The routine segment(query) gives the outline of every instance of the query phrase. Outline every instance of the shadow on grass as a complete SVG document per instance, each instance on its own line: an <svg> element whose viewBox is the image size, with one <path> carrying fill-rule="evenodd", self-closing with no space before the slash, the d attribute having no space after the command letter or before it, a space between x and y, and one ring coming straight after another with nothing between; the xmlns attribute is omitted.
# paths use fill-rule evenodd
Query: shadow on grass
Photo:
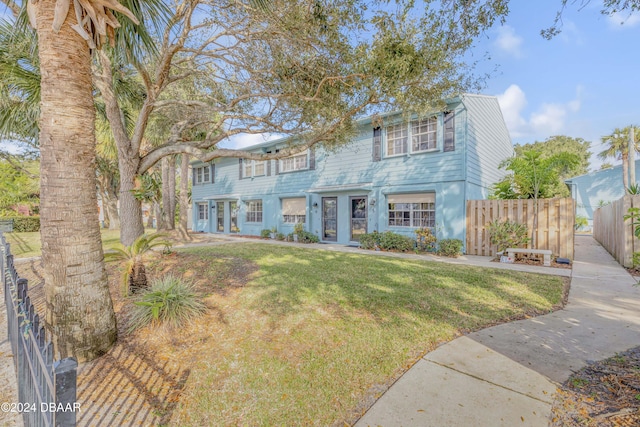
<svg viewBox="0 0 640 427"><path fill-rule="evenodd" d="M364 314L381 325L417 324L427 321L447 322L457 329L468 330L509 319L548 312L561 303L563 283L560 278L526 273L402 259L324 251L286 248L253 244L222 247L208 250L217 253L227 253L256 262L261 267L256 279L247 286L257 287L258 296L251 301L253 308L275 317L288 316L320 305L333 316L346 319Z"/></svg>

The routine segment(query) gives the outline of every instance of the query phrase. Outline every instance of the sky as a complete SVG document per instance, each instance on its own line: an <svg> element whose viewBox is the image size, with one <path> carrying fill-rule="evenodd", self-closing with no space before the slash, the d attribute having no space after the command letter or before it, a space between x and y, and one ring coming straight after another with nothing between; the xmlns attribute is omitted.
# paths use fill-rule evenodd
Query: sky
<svg viewBox="0 0 640 427"><path fill-rule="evenodd" d="M561 5L561 0L511 0L509 6L510 12L503 25L496 25L480 38L471 53L479 62L476 69L478 75L491 73L482 93L497 96L514 145L543 140L555 135L565 135L582 138L592 143L592 152L597 153L605 149L600 137L612 133L615 128L640 124L640 88L636 77L640 71L640 58L636 47L640 39L640 12L633 15L604 16L600 12L602 0L592 0L582 8L570 0L562 16L562 32L550 41L540 36L540 31L551 26ZM239 148L263 142L276 136L247 135L234 138L223 145L232 148ZM594 155L591 159L591 169L598 169L602 162ZM7 11L0 3L0 15ZM610 159L611 163L618 164L617 159Z"/></svg>
<svg viewBox="0 0 640 427"><path fill-rule="evenodd" d="M476 56L487 51L492 59L478 66L478 72L489 72L497 68L486 83L485 94L497 96L513 142L520 144L543 140L554 135L565 135L582 138L592 143L592 153L605 150L600 137L613 133L614 129L640 124L640 86L637 77L640 71L640 57L637 53L637 45L640 40L640 13L633 15L625 14L611 17L600 14L601 1L593 0L581 9L570 1L562 16L562 33L549 41L540 36L540 31L552 25L561 0L540 0L532 1L512 0L509 6L510 12L504 25L492 28L479 42L474 52ZM591 158L591 169L598 169L602 162L594 154ZM610 159L611 164L621 163L615 159Z"/></svg>

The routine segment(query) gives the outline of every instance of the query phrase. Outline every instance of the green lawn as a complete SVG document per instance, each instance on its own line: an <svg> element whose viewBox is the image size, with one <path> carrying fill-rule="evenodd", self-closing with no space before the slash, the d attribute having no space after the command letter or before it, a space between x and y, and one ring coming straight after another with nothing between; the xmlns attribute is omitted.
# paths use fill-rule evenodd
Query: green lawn
<svg viewBox="0 0 640 427"><path fill-rule="evenodd" d="M13 232L11 233L4 233L5 237L11 245L11 253L17 258L22 258L40 256L41 254L40 232L23 232L19 233ZM112 249L115 247L119 247L120 231L103 229L101 231L103 244L103 248L106 250Z"/></svg>
<svg viewBox="0 0 640 427"><path fill-rule="evenodd" d="M563 280L559 277L410 260L257 244L229 244L222 246L179 250L172 261L153 261L149 269L157 273L161 270L189 277L211 292L206 301L215 313L185 333L190 349L180 344L173 348L175 360L189 359L190 376L171 424L196 426L209 425L327 425L353 421L362 409L359 405L373 386L386 383L397 376L428 350L465 332L523 316L548 312L561 303ZM250 273L244 287L236 292L224 293L224 282Z"/></svg>

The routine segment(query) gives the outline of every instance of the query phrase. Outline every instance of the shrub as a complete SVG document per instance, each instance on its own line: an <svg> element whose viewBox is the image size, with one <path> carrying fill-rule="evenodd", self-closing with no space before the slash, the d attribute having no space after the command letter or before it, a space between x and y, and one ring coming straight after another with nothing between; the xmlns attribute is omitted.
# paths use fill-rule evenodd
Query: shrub
<svg viewBox="0 0 640 427"><path fill-rule="evenodd" d="M280 241L284 241L286 237L283 233L277 233L276 235L276 239Z"/></svg>
<svg viewBox="0 0 640 427"><path fill-rule="evenodd" d="M415 230L416 237L416 241L417 249L421 251L431 251L435 250L437 238L432 232L431 228L426 227Z"/></svg>
<svg viewBox="0 0 640 427"><path fill-rule="evenodd" d="M374 232L361 235L359 240L359 244L362 249L373 250L379 244L380 240L380 233L374 230Z"/></svg>
<svg viewBox="0 0 640 427"><path fill-rule="evenodd" d="M22 216L17 216L15 217L10 217L0 218L0 219L5 220L13 220L13 232L40 232L40 216L28 216L30 217Z"/></svg>
<svg viewBox="0 0 640 427"><path fill-rule="evenodd" d="M439 247L438 252L439 255L450 257L458 257L461 253L463 245L462 240L458 239L441 239L438 244Z"/></svg>
<svg viewBox="0 0 640 427"><path fill-rule="evenodd" d="M304 224L300 222L299 222L294 225L294 229L293 233L296 234L300 235L301 234L304 232Z"/></svg>
<svg viewBox="0 0 640 427"><path fill-rule="evenodd" d="M529 241L527 224L521 224L507 220L507 221L502 222L497 219L488 224L487 228L490 238L490 243L497 246L498 252L504 252L507 248L514 247L524 247Z"/></svg>
<svg viewBox="0 0 640 427"><path fill-rule="evenodd" d="M270 237L271 230L267 229L263 229L262 231L261 229L260 237L262 238L269 239Z"/></svg>
<svg viewBox="0 0 640 427"><path fill-rule="evenodd" d="M205 304L200 301L198 296L193 289L193 284L175 276L168 275L153 282L151 288L144 291L135 302L129 322L129 332L149 324L167 324L172 327L176 327L204 312L206 308Z"/></svg>
<svg viewBox="0 0 640 427"><path fill-rule="evenodd" d="M409 237L396 233L389 231L380 234L380 240L379 245L381 249L386 250L392 250L404 252L413 250L415 245L415 241Z"/></svg>
<svg viewBox="0 0 640 427"><path fill-rule="evenodd" d="M584 228L588 227L588 221L587 217L580 215L576 215L575 219L575 223L574 226L575 230L580 230Z"/></svg>
<svg viewBox="0 0 640 427"><path fill-rule="evenodd" d="M171 243L165 239L165 235L161 233L150 235L144 234L136 239L130 246L119 248L114 248L112 252L105 253L105 259L108 261L125 261L125 268L123 271L121 281L122 292L124 296L128 296L130 292L134 293L144 289L148 288L146 272L144 263L146 256L150 253L153 248L163 246L164 248L163 253L170 253Z"/></svg>
<svg viewBox="0 0 640 427"><path fill-rule="evenodd" d="M302 233L298 233L298 242L305 243L319 243L319 237L312 233L307 231L303 231Z"/></svg>

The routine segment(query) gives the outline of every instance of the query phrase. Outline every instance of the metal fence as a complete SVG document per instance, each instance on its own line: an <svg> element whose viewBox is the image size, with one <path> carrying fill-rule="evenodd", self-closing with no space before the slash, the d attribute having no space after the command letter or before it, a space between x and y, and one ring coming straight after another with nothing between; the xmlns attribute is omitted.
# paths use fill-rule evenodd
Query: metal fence
<svg viewBox="0 0 640 427"><path fill-rule="evenodd" d="M13 219L0 219L0 232L13 232Z"/></svg>
<svg viewBox="0 0 640 427"><path fill-rule="evenodd" d="M8 335L11 344L18 383L18 402L9 403L23 415L24 425L29 427L52 426L68 427L76 425L76 413L80 409L76 400L76 379L77 363L74 358L68 358L58 361L53 361L53 346L51 341L46 339L45 328L41 325L40 318L28 297L28 281L19 277L14 267L13 256L10 252L10 246L0 231L0 267L7 311Z"/></svg>

